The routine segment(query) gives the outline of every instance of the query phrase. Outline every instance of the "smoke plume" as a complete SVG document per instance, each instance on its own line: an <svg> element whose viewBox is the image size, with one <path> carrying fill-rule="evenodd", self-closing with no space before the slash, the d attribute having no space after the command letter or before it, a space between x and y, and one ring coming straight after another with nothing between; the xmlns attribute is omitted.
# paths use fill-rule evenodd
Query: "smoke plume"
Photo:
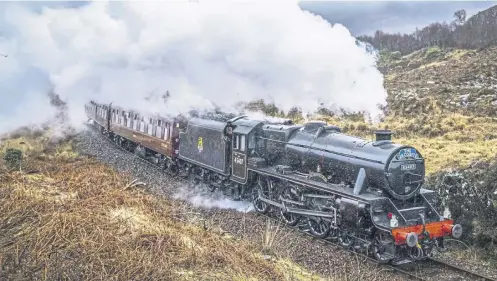
<svg viewBox="0 0 497 281"><path fill-rule="evenodd" d="M47 120L55 114L47 94L52 89L67 105L70 119L74 125L84 122L83 104L91 99L148 112L173 114L187 112L193 108L207 109L217 107L232 109L235 103L262 99L271 102L286 112L297 105L304 114L314 111L322 104L328 107L341 107L356 111L367 111L374 115L378 113L377 104L385 102L386 92L383 86L383 77L375 67L375 59L364 47L357 45L347 28L339 24L331 25L320 17L301 10L296 1L185 1L145 2L92 2L76 7L54 6L34 9L25 3L1 3L0 24L0 53L9 55L0 59L0 132L20 125Z"/></svg>

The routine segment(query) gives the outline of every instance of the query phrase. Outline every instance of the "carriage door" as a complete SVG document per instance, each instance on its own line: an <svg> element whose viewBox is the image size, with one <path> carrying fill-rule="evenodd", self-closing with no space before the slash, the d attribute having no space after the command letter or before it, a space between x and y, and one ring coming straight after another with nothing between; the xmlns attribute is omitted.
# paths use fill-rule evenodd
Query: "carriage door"
<svg viewBox="0 0 497 281"><path fill-rule="evenodd" d="M246 183L247 171L247 154L246 156L247 150L247 137L245 134L233 133L233 139L232 146L233 144L232 155L232 175L235 181L242 183Z"/></svg>

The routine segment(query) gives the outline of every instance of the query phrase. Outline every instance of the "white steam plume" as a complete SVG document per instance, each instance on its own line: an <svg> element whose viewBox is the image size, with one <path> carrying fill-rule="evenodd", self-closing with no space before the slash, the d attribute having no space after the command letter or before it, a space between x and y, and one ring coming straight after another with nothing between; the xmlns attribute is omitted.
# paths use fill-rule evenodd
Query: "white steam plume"
<svg viewBox="0 0 497 281"><path fill-rule="evenodd" d="M253 210L253 206L250 202L241 200L237 201L233 200L226 196L218 189L213 192L208 191L205 187L202 187L202 183L191 188L185 186L179 187L173 196L174 199L180 199L189 202L193 205L197 207L201 207L209 209L211 208L232 209L241 212L249 212Z"/></svg>
<svg viewBox="0 0 497 281"><path fill-rule="evenodd" d="M362 47L358 46L346 28L338 24L332 26L322 18L301 10L295 1L185 1L156 2L94 2L75 8L55 7L34 11L29 9L29 4L0 3L0 53L8 54L8 58L0 57L0 131L11 128L10 122L21 123L46 120L52 114L47 102L42 101L51 87L68 105L72 121L79 123L84 120L83 103L89 99L110 102L148 112L173 114L186 111L193 107L206 109L214 105L231 109L236 102L246 102L261 98L274 103L286 112L294 106L300 107L304 114L316 110L321 102L326 106L343 107L353 110L366 110L375 115L378 111L376 105L385 102L386 92L383 86L383 77L375 67L375 58ZM167 90L171 95L165 105L160 98ZM37 111L32 108L32 103L39 104Z"/></svg>

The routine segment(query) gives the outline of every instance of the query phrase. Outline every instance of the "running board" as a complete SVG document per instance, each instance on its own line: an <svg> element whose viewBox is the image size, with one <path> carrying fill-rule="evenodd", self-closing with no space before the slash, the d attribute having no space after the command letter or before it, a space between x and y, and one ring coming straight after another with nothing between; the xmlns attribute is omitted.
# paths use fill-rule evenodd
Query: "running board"
<svg viewBox="0 0 497 281"><path fill-rule="evenodd" d="M280 208L285 209L284 205L281 204L275 201L259 196L259 200L260 200L269 204Z"/></svg>
<svg viewBox="0 0 497 281"><path fill-rule="evenodd" d="M302 215L312 216L321 217L331 218L335 219L335 216L337 216L333 213L318 211L310 210L295 208L290 208L290 207L286 209L286 212L290 213L294 213Z"/></svg>
<svg viewBox="0 0 497 281"><path fill-rule="evenodd" d="M293 213L302 215L311 216L321 217L332 218L336 223L336 209L331 209L335 212L332 213L328 212L317 211L304 209L287 207L284 205L272 200L262 197L259 196L259 200L282 209L289 213Z"/></svg>

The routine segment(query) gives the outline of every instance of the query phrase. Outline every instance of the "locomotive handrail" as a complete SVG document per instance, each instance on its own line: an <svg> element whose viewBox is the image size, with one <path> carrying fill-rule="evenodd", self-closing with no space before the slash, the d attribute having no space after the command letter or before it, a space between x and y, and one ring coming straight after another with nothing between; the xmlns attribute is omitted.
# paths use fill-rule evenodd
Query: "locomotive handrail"
<svg viewBox="0 0 497 281"><path fill-rule="evenodd" d="M240 115L242 116L235 117L227 121L227 123L232 123L238 120L249 116L245 115Z"/></svg>

